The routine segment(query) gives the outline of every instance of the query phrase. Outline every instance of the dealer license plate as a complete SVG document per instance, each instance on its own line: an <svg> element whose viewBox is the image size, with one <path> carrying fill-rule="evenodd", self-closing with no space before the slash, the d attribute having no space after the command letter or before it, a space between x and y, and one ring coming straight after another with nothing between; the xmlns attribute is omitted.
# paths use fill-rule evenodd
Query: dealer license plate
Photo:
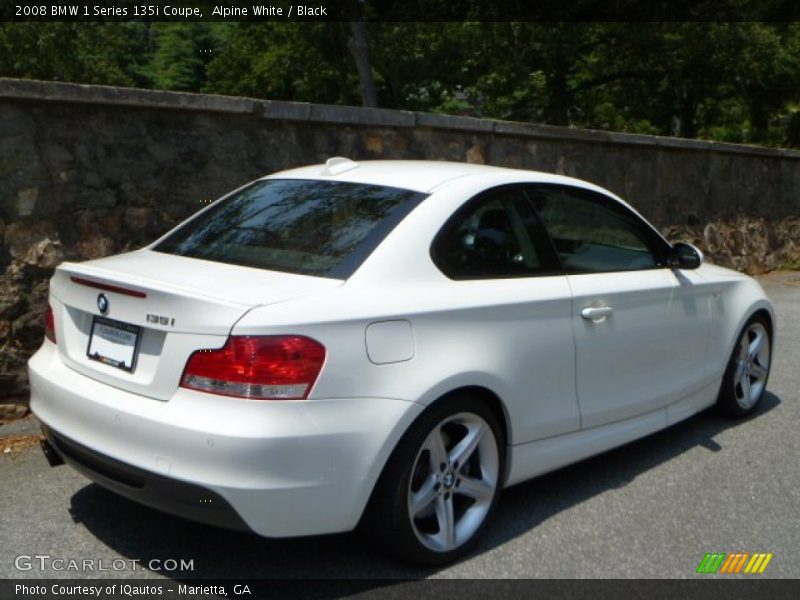
<svg viewBox="0 0 800 600"><path fill-rule="evenodd" d="M101 317L95 316L92 325L87 352L89 358L127 371L132 372L135 366L141 332L141 327Z"/></svg>

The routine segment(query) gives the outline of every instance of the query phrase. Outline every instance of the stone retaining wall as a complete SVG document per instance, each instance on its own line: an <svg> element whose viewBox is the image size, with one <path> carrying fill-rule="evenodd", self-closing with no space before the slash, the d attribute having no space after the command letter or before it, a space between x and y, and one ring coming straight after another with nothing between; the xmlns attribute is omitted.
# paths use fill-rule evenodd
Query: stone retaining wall
<svg viewBox="0 0 800 600"><path fill-rule="evenodd" d="M46 303L47 279L59 261L89 259L142 246L220 194L274 170L320 162L335 154L358 159L401 158L467 161L564 173L597 183L624 197L673 239L688 239L700 246L714 262L754 273L800 264L800 152L652 136L613 133L403 111L321 105L59 83L0 79L0 271L5 272L0 287L0 398L26 393L25 361L42 339L42 316Z"/></svg>

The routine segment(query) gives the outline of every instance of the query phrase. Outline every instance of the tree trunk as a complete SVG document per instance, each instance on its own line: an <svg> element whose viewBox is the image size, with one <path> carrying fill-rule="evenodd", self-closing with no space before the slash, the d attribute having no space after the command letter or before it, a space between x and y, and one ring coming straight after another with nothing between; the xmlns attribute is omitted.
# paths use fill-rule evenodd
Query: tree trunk
<svg viewBox="0 0 800 600"><path fill-rule="evenodd" d="M360 7L358 0L348 0L348 7L351 20L350 25L352 37L350 41L349 48L355 60L360 82L360 88L363 107L377 107L377 98L371 65L368 36L365 23L362 19Z"/></svg>
<svg viewBox="0 0 800 600"><path fill-rule="evenodd" d="M769 121L769 113L764 104L756 100L752 100L749 104L749 117L751 129L751 141L755 141L759 142L764 140L767 136Z"/></svg>
<svg viewBox="0 0 800 600"><path fill-rule="evenodd" d="M547 78L548 103L547 110L547 114L548 124L560 126L569 126L569 109L571 105L571 96L568 86L566 72L560 68L556 68L552 74Z"/></svg>
<svg viewBox="0 0 800 600"><path fill-rule="evenodd" d="M695 98L695 94L690 90L684 90L681 100L680 113L680 126L678 136L685 138L696 138L697 134L697 129L696 124L698 104Z"/></svg>

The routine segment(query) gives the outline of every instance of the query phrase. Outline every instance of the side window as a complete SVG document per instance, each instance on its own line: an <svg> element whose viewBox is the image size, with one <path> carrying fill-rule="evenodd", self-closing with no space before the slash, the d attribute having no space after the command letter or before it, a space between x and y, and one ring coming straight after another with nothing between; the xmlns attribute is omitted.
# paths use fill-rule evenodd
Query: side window
<svg viewBox="0 0 800 600"><path fill-rule="evenodd" d="M455 214L435 239L432 250L432 258L439 269L451 279L485 279L527 276L553 272L555 259L542 252L542 248L547 249L546 237L524 193L519 189L501 190L483 198L476 203L471 203Z"/></svg>
<svg viewBox="0 0 800 600"><path fill-rule="evenodd" d="M564 270L568 273L590 273L639 270L660 267L658 244L652 231L634 215L612 200L591 192L560 187L542 186L526 190L554 244Z"/></svg>

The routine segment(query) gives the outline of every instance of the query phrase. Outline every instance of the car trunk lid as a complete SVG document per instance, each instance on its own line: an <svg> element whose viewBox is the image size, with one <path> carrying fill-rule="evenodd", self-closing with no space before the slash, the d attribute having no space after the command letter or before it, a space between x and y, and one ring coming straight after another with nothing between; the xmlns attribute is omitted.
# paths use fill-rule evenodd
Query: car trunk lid
<svg viewBox="0 0 800 600"><path fill-rule="evenodd" d="M51 281L51 301L55 315L59 351L65 363L76 371L119 388L153 398L167 399L174 393L187 359L196 349L221 347L235 323L252 308L316 294L340 285L343 281L269 271L166 254L146 249L84 263L64 263L58 267ZM90 338L95 319L105 319L124 324L132 331L138 330L138 346L132 371L89 357Z"/></svg>

